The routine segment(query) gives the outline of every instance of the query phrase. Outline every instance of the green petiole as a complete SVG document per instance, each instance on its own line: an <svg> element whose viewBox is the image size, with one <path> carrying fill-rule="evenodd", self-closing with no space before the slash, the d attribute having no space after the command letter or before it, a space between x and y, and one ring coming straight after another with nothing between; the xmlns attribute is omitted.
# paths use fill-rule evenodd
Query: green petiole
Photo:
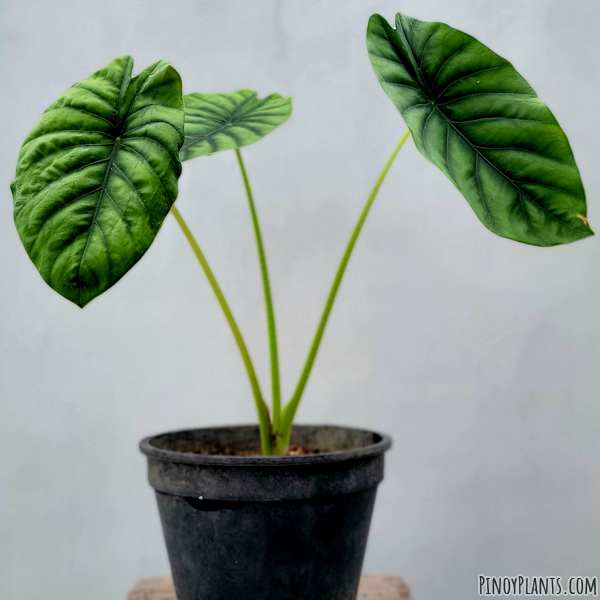
<svg viewBox="0 0 600 600"><path fill-rule="evenodd" d="M325 329L350 258L364 224L380 188L398 153L410 135L408 129L390 156L378 178L369 196L351 236L337 271L304 366L295 390L290 400L282 411L280 384L278 352L274 312L266 258L258 217L244 163L239 149L235 149L248 199L255 235L263 284L269 337L273 403L273 421L271 421L268 408L264 400L252 361L241 333L222 291L197 242L176 207L172 206L171 210L196 256L215 294L233 334L246 369L254 397L259 419L262 452L266 455L285 455L288 450L293 421L312 369L324 334Z"/></svg>
<svg viewBox="0 0 600 600"><path fill-rule="evenodd" d="M258 414L261 437L261 445L262 453L270 456L273 452L270 421L268 408L263 398L258 379L248 350L242 335L221 289L208 263L197 242L177 208L173 204L171 211L195 254L210 284L228 323L240 352L251 386Z"/></svg>
<svg viewBox="0 0 600 600"><path fill-rule="evenodd" d="M284 408L282 418L280 435L276 439L275 454L287 452L293 421L299 404L307 383L335 300L350 257L363 226L379 190L389 170L400 150L410 135L411 131L407 130L392 153L377 180L369 196L349 241L339 266L329 294L302 372L295 390L289 402Z"/></svg>
<svg viewBox="0 0 600 600"><path fill-rule="evenodd" d="M278 351L275 318L266 258L257 212L254 203L250 185L240 150L236 147L235 151L243 179L251 213L258 253L263 284L268 330L272 385L272 428L275 433L279 430L281 415L281 394L279 368Z"/></svg>

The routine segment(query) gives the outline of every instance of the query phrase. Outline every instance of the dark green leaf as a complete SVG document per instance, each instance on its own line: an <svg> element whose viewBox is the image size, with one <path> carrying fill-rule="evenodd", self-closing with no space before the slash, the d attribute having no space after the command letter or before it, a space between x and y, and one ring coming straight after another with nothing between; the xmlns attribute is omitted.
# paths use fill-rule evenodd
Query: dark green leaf
<svg viewBox="0 0 600 600"><path fill-rule="evenodd" d="M237 92L220 94L203 94L195 93L184 96L185 108L185 141L180 153L180 160L184 161L196 157L209 155L218 151L238 148L249 145L259 140L287 120L291 113L291 98L283 98L277 94L273 94L263 99L258 99L256 93L249 90L241 90Z"/></svg>
<svg viewBox="0 0 600 600"><path fill-rule="evenodd" d="M166 61L159 61L132 79L133 58L126 56L116 59L106 67L70 88L46 110L25 141L19 156L15 181L11 184L14 200L14 217L18 232L29 255L46 282L63 296L82 307L115 283L138 261L152 243L177 195L181 165L177 156L183 141L184 115L180 76Z"/></svg>
<svg viewBox="0 0 600 600"><path fill-rule="evenodd" d="M593 235L588 223L585 194L568 140L551 112L512 65L472 37L441 23L423 22L398 14L395 30L378 14L370 18L367 35L367 46L375 72L383 88L403 116L421 153L442 170L462 193L485 226L500 236L538 246L550 246L572 242Z"/></svg>

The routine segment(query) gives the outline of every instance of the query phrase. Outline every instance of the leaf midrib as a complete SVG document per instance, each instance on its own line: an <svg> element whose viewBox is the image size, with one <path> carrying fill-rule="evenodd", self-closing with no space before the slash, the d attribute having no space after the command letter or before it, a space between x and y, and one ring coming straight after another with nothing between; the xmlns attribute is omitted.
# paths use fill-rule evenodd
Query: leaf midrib
<svg viewBox="0 0 600 600"><path fill-rule="evenodd" d="M223 123L219 128L215 129L208 133L200 136L195 139L200 142L206 139L210 136L213 135L233 126L239 125L239 122L243 122L247 115L242 115L238 117L240 111L256 94L254 94L244 99L228 116L228 120ZM192 144L182 146L182 150ZM217 105L213 103L208 103L212 105ZM238 118L238 122L234 120Z"/></svg>
<svg viewBox="0 0 600 600"><path fill-rule="evenodd" d="M102 237L108 257L110 253L106 239L97 219L106 189L115 158L121 142L118 137L115 142L109 158L102 184L99 191L99 198L88 230L88 237L80 259L78 271L79 297L79 304L81 307L81 295L82 291L81 278L81 268L91 240L93 228L96 224L102 233ZM112 274L112 264L108 258L109 265L109 274Z"/></svg>
<svg viewBox="0 0 600 600"><path fill-rule="evenodd" d="M97 220L99 213L107 187L110 176L121 142L122 130L125 125L129 111L121 118L120 113L121 108L127 89L131 83L131 58L124 71L120 89L117 97L115 130L117 134L107 165L102 184L100 188L98 201L90 224L87 230L88 235L85 246L80 258L78 270L78 286L79 306L82 306L82 291L83 287L81 277L81 269L91 241L93 228L96 224L102 233L102 238L106 251L110 277L113 273L112 263L110 259L110 250L105 236L100 225ZM143 86L143 82L136 92L129 106L131 108L135 102ZM151 73L144 82L150 77Z"/></svg>
<svg viewBox="0 0 600 600"><path fill-rule="evenodd" d="M219 133L222 133L229 136L236 143L238 142L232 134L225 131L234 127L239 127L247 130L256 135L260 134L243 123L243 119L237 122L229 122L224 124L217 129L213 129L207 133L205 133L195 137L190 136L191 142L182 146L181 151L186 149L193 145L201 143L208 140ZM215 145L215 152L217 149Z"/></svg>

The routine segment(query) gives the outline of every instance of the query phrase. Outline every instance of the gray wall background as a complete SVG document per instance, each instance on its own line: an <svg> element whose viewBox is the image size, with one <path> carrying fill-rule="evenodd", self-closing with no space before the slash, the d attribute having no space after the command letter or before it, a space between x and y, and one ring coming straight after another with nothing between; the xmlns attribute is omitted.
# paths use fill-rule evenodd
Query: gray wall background
<svg viewBox="0 0 600 600"><path fill-rule="evenodd" d="M30 262L14 230L9 187L21 143L41 113L66 88L125 52L136 57L136 71L165 57L182 73L185 93L231 91L245 87L293 96L294 115L286 125L244 152L266 238L279 326L284 391L291 394L341 253L365 199L405 126L373 76L364 45L365 22L373 11L392 19L397 9L423 20L440 20L467 31L512 61L551 107L570 138L588 194L592 227L600 228L597 205L600 186L597 106L599 93L600 5L592 0L502 0L306 1L78 0L5 0L1 5L0 324L0 596L9 600L120 599L136 578L168 572L153 496L145 481L145 463L135 444L145 435L175 428L254 421L253 404L236 347L191 251L171 216L147 255L123 281L82 311L47 288ZM405 576L417 600L476 597L476 575L598 575L600 558L600 384L599 241L595 238L565 247L538 249L499 239L485 229L445 176L418 154L411 142L405 146L385 183L353 257L298 418L303 422L330 422L381 429L395 438L377 505L365 570ZM204 248L238 318L267 388L268 365L261 285L248 211L233 152L185 163L178 205Z"/></svg>

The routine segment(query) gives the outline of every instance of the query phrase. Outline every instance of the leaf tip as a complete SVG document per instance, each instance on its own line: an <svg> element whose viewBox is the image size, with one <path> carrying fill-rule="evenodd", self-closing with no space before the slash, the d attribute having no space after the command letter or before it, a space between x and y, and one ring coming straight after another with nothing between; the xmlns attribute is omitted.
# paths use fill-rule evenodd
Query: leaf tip
<svg viewBox="0 0 600 600"><path fill-rule="evenodd" d="M587 238L595 235L594 231L591 228L588 217L584 214L578 213L576 216L588 227L587 231L583 232Z"/></svg>

